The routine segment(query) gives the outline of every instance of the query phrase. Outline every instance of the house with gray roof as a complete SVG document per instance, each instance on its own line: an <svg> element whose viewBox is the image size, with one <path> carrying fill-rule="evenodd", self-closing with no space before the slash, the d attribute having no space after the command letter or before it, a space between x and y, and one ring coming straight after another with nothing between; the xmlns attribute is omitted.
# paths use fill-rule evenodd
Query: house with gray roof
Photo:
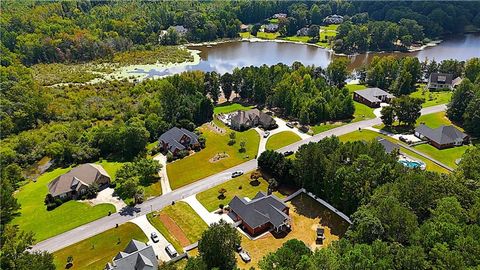
<svg viewBox="0 0 480 270"><path fill-rule="evenodd" d="M289 207L282 201L273 195L268 195L262 192L258 192L254 198L249 201L244 198L235 196L228 205L230 210L229 215L235 222L241 222L241 226L251 235L257 235L269 230L277 233L286 231L290 228L291 220L289 216Z"/></svg>
<svg viewBox="0 0 480 270"><path fill-rule="evenodd" d="M50 195L55 198L66 199L76 198L86 192L89 186L95 183L101 188L109 185L110 181L110 176L101 165L91 163L83 164L76 167L64 174L59 176L47 184Z"/></svg>
<svg viewBox="0 0 480 270"><path fill-rule="evenodd" d="M469 143L470 137L456 128L452 125L446 126L443 125L437 128L433 129L421 123L415 130L415 136L423 140L426 140L432 145L439 149L448 148L458 146Z"/></svg>
<svg viewBox="0 0 480 270"><path fill-rule="evenodd" d="M378 108L382 102L386 102L387 103L391 101L394 97L393 95L379 88L366 88L366 89L355 91L353 94L353 99L358 102L362 103L370 107L373 107Z"/></svg>
<svg viewBox="0 0 480 270"><path fill-rule="evenodd" d="M381 137L377 137L376 139L383 147L386 153L390 154L392 153L396 153L398 154L400 149L399 145L390 141L386 139Z"/></svg>
<svg viewBox="0 0 480 270"><path fill-rule="evenodd" d="M453 74L441 73L433 73L431 74L430 74L427 86L428 89L436 90L439 89L453 89Z"/></svg>
<svg viewBox="0 0 480 270"><path fill-rule="evenodd" d="M252 110L243 111L239 110L236 114L234 114L231 118L230 126L235 130L242 131L254 127L259 126L267 130L273 129L278 127L275 120L269 115L257 109L250 109Z"/></svg>
<svg viewBox="0 0 480 270"><path fill-rule="evenodd" d="M277 24L268 24L264 26L264 32L273 33L277 32L279 28L279 25Z"/></svg>
<svg viewBox="0 0 480 270"><path fill-rule="evenodd" d="M180 151L184 150L188 150L198 148L200 145L198 140L200 136L188 130L183 128L174 127L162 134L159 139L159 144L163 150L163 151L172 153L173 155L177 155Z"/></svg>
<svg viewBox="0 0 480 270"><path fill-rule="evenodd" d="M344 18L341 15L333 14L334 15L330 15L324 18L323 22L326 24L339 24L343 23Z"/></svg>
<svg viewBox="0 0 480 270"><path fill-rule="evenodd" d="M113 259L112 262L107 263L104 270L154 270L158 269L158 260L154 252L153 247L146 244L142 242L132 239L127 246L123 252L119 252Z"/></svg>

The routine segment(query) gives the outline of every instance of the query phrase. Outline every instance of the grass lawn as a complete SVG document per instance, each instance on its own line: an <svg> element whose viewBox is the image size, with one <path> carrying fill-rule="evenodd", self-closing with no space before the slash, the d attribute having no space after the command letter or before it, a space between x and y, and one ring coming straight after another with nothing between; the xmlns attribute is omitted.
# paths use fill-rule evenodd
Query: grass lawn
<svg viewBox="0 0 480 270"><path fill-rule="evenodd" d="M359 141L357 140L370 141L375 140L376 137L381 137L385 138L394 143L399 143L399 141L387 136L378 133L373 131L363 129L365 130L352 132L351 133L345 134L339 137L341 141L345 142L348 141ZM426 170L433 171L441 173L449 173L449 171L444 168L425 158L401 146L401 152L413 158L420 160L426 164Z"/></svg>
<svg viewBox="0 0 480 270"><path fill-rule="evenodd" d="M53 171L45 173L38 178L36 182L31 182L21 187L15 194L15 196L21 206L20 215L13 220L13 224L19 225L20 229L34 232L36 241L38 242L85 224L105 216L110 212L116 212L115 207L110 204L102 204L94 206L72 200L65 203L53 210L47 211L43 201L48 192L47 184L56 177L67 172L69 168L65 169L57 169Z"/></svg>
<svg viewBox="0 0 480 270"><path fill-rule="evenodd" d="M291 36L289 37L285 37L284 39L288 41L299 42L306 43L312 38L308 36Z"/></svg>
<svg viewBox="0 0 480 270"><path fill-rule="evenodd" d="M200 239L202 234L208 227L208 226L186 202L178 202L173 205L168 206L159 212L152 213L148 215L149 221L163 234L168 241L172 240L172 244L180 251L182 251L181 247L195 242ZM164 222L161 217L163 215L168 216L176 225L176 229L171 227L172 225ZM183 240L179 237L186 237L187 243L181 244Z"/></svg>
<svg viewBox="0 0 480 270"><path fill-rule="evenodd" d="M260 191L266 192L268 187L267 181L262 178L260 178L257 183L251 182L250 177L251 173L246 173L246 174L228 181L222 184L197 194L196 197L201 204L210 212L219 209L219 204L227 205L235 195L242 197L247 197L252 198ZM284 198L287 192L281 190L273 193L280 198ZM218 198L219 194L218 191L224 187L227 191L222 199Z"/></svg>
<svg viewBox="0 0 480 270"><path fill-rule="evenodd" d="M451 98L453 92L451 91L428 91L430 90L424 88L424 85L420 85L417 89L418 90L410 94L411 97L420 98L424 99L425 101L422 105L422 107L428 107L437 105L441 104L445 104L449 102Z"/></svg>
<svg viewBox="0 0 480 270"><path fill-rule="evenodd" d="M167 164L167 171L171 188L175 189L232 167L254 158L257 153L260 140L260 136L256 131L252 129L242 132L236 132L236 142L233 146L228 146L229 134L232 130L225 126L220 124L220 121L214 122L226 130L226 133L220 134L210 129L207 125L203 125L200 129L206 139L206 147L200 151L188 157ZM218 154L226 153L229 156L214 162L211 159ZM246 141L246 151L243 153L239 152L241 141Z"/></svg>
<svg viewBox="0 0 480 270"><path fill-rule="evenodd" d="M275 150L283 147L298 141L302 139L300 136L291 131L282 131L269 137L267 141L266 148L268 150Z"/></svg>
<svg viewBox="0 0 480 270"><path fill-rule="evenodd" d="M73 266L69 269L73 270L88 269L103 269L106 263L112 260L113 257L119 252L124 250L132 238L146 243L148 239L143 232L136 224L130 223L125 223L117 228L113 228L104 232L67 247L53 253L56 269L65 269L66 261L69 256L73 256Z"/></svg>
<svg viewBox="0 0 480 270"><path fill-rule="evenodd" d="M331 129L339 127L345 124L344 122L337 122L339 123L329 124L321 124L313 126L311 126L311 128L314 134L317 134Z"/></svg>
<svg viewBox="0 0 480 270"><path fill-rule="evenodd" d="M258 38L272 40L276 39L276 38L281 35L277 32L273 33L262 32L258 32L256 37Z"/></svg>
<svg viewBox="0 0 480 270"><path fill-rule="evenodd" d="M218 114L222 113L225 114L233 112L240 110L244 111L252 109L255 106L244 106L238 103L234 103L228 104L230 103L225 103L225 105L223 104L221 104L215 107L214 110L214 114Z"/></svg>
<svg viewBox="0 0 480 270"><path fill-rule="evenodd" d="M353 117L354 115L354 119L351 121L354 122L376 118L375 114L373 112L374 109L367 106L367 105L354 101L355 111Z"/></svg>
<svg viewBox="0 0 480 270"><path fill-rule="evenodd" d="M248 269L252 266L256 266L261 258L267 254L276 250L284 243L291 239L296 239L300 240L313 249L317 248L326 247L343 236L348 227L348 223L344 221L338 216L305 194L301 194L288 203L290 210L290 216L292 219L292 231L288 233L285 237L274 237L271 233L255 240L250 240L242 234L242 247L250 254L252 261L249 263L245 263L237 256L238 267L241 269ZM325 229L325 239L322 245L316 245L315 241L316 237L316 228L320 226Z"/></svg>
<svg viewBox="0 0 480 270"><path fill-rule="evenodd" d="M366 87L365 85L357 84L348 84L345 87L350 91L348 92L353 93L355 91L365 89Z"/></svg>
<svg viewBox="0 0 480 270"><path fill-rule="evenodd" d="M423 123L428 126L432 128L437 128L443 125L454 125L446 116L446 112L440 112L436 113L423 115L419 117L416 122L416 125ZM385 126L382 122L382 124L374 126L376 128L381 129L385 129L385 130L393 133L397 133L408 132L402 127L394 128L397 126L393 126L393 128L385 128ZM459 130L463 131L464 130L460 127L455 125ZM397 121L394 125L398 125Z"/></svg>
<svg viewBox="0 0 480 270"><path fill-rule="evenodd" d="M248 32L240 32L239 34L241 38L252 38L256 36L254 36L249 32L251 31L246 31Z"/></svg>
<svg viewBox="0 0 480 270"><path fill-rule="evenodd" d="M429 156L443 163L452 168L456 168L455 160L461 158L465 151L470 148L473 148L473 146L467 145L445 149L440 150L429 144L423 144L413 147L417 150L420 151Z"/></svg>

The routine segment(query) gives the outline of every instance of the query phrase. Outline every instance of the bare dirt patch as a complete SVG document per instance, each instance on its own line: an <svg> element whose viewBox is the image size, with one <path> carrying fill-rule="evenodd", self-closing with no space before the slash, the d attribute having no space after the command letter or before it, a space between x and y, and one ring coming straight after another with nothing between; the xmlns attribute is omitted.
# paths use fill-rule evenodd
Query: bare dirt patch
<svg viewBox="0 0 480 270"><path fill-rule="evenodd" d="M221 160L229 157L230 156L226 153L216 153L214 157L210 158L209 161L211 163L215 163Z"/></svg>
<svg viewBox="0 0 480 270"><path fill-rule="evenodd" d="M161 221L163 223L170 233L172 233L174 237L178 240L182 247L189 246L187 245L191 244L190 242L181 228L167 215L163 213L161 213L160 215L159 213L159 218Z"/></svg>

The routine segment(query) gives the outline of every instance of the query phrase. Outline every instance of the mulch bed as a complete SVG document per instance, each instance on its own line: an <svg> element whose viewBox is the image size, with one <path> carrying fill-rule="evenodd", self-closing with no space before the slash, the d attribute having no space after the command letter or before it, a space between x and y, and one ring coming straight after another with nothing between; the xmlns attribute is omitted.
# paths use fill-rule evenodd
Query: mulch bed
<svg viewBox="0 0 480 270"><path fill-rule="evenodd" d="M180 245L183 247L187 246L191 244L190 242L183 231L167 214L161 213L159 216L159 218L164 225L165 225L169 232L171 232L175 238L179 241Z"/></svg>

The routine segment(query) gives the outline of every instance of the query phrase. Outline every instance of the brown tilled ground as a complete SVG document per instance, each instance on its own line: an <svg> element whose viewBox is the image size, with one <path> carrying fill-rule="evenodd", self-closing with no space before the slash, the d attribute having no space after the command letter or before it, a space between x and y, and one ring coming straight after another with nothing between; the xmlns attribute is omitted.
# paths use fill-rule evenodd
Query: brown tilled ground
<svg viewBox="0 0 480 270"><path fill-rule="evenodd" d="M190 242L181 228L167 215L163 213L161 213L160 215L159 213L159 218L161 221L172 235L178 240L182 247L183 247L187 246L191 244Z"/></svg>

